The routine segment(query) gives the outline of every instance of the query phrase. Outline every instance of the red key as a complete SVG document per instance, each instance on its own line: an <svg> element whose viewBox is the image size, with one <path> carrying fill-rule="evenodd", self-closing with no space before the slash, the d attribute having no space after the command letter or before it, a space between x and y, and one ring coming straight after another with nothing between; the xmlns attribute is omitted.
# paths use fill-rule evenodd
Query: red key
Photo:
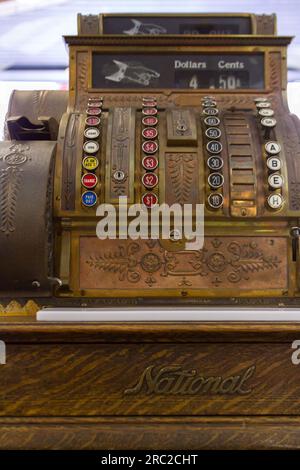
<svg viewBox="0 0 300 470"><path fill-rule="evenodd" d="M90 189L94 188L97 184L98 180L96 175L92 173L87 173L82 176L82 184L85 188Z"/></svg>
<svg viewBox="0 0 300 470"><path fill-rule="evenodd" d="M142 134L145 139L155 139L157 137L158 133L157 129L156 129L152 127L148 127L144 129L143 128Z"/></svg>
<svg viewBox="0 0 300 470"><path fill-rule="evenodd" d="M158 198L157 195L151 192L146 192L142 197L142 202L147 208L151 208L155 206L158 202Z"/></svg>
<svg viewBox="0 0 300 470"><path fill-rule="evenodd" d="M142 150L146 153L150 154L154 154L158 149L158 143L155 141L147 141L142 144Z"/></svg>
<svg viewBox="0 0 300 470"><path fill-rule="evenodd" d="M143 114L146 115L152 115L152 116L157 114L157 109L155 108L144 108L142 111Z"/></svg>
<svg viewBox="0 0 300 470"><path fill-rule="evenodd" d="M156 117L152 116L147 116L142 119L142 123L146 126L154 126L158 123L158 119Z"/></svg>
<svg viewBox="0 0 300 470"><path fill-rule="evenodd" d="M149 172L150 173L145 173L142 178L142 182L145 187L150 189L155 187L157 185L158 181L158 177L155 173Z"/></svg>
<svg viewBox="0 0 300 470"><path fill-rule="evenodd" d="M156 157L152 156L145 156L142 161L142 166L147 170L152 170L156 169L158 165L158 161Z"/></svg>

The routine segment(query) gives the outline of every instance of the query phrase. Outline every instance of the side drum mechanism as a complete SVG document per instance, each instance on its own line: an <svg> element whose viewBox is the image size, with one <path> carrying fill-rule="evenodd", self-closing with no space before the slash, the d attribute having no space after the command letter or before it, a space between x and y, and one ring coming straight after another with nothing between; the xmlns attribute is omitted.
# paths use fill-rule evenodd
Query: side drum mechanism
<svg viewBox="0 0 300 470"><path fill-rule="evenodd" d="M68 93L63 91L14 91L11 96L5 123L5 141L0 143L0 256L1 264L0 285L1 297L8 300L16 298L49 297L53 292L53 285L57 284L58 280L54 279L53 246L54 235L53 220L53 185L55 156L57 145L58 130L61 119L67 108Z"/></svg>
<svg viewBox="0 0 300 470"><path fill-rule="evenodd" d="M57 140L58 128L62 115L66 112L68 103L68 91L48 90L24 91L14 90L11 95L4 127L4 134L5 140Z"/></svg>

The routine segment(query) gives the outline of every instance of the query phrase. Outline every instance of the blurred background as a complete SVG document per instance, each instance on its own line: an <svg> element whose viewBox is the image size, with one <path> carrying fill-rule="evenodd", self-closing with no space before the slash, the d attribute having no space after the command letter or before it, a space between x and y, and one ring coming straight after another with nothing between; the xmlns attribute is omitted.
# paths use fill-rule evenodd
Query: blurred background
<svg viewBox="0 0 300 470"><path fill-rule="evenodd" d="M141 13L170 12L228 12L277 13L278 34L295 36L288 55L288 96L290 109L300 117L300 0L184 0L184 2L176 0L103 0L0 0L0 129L2 129L10 92L14 89L30 90L35 89L68 89L68 55L62 36L66 34L77 34L77 13L137 12Z"/></svg>

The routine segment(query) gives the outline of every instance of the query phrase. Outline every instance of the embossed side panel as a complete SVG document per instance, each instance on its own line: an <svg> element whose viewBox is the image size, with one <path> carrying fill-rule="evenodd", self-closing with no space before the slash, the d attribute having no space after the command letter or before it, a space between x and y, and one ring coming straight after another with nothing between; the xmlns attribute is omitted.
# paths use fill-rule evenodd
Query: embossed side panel
<svg viewBox="0 0 300 470"><path fill-rule="evenodd" d="M80 289L132 289L136 290L151 288L151 291L158 289L206 289L210 288L219 289L228 288L244 290L254 289L263 290L286 289L288 285L287 240L281 237L206 237L204 247L201 251L187 251L169 252L163 249L158 241L99 240L95 237L80 237Z"/></svg>
<svg viewBox="0 0 300 470"><path fill-rule="evenodd" d="M277 34L276 18L275 14L266 15L268 14L262 14L260 15L255 15L256 30L256 34L263 35L273 35Z"/></svg>
<svg viewBox="0 0 300 470"><path fill-rule="evenodd" d="M291 361L290 343L254 343L250 341L242 344L228 342L181 344L177 343L165 344L130 343L126 344L72 343L7 344L7 363L1 370L0 397L0 416L32 416L159 416L282 415L300 415L300 377Z"/></svg>
<svg viewBox="0 0 300 470"><path fill-rule="evenodd" d="M61 200L61 206L62 210L74 210L75 208L76 175L76 160L78 140L79 139L78 132L80 113L71 113L69 117L64 141L63 154L62 173L61 177L62 181Z"/></svg>
<svg viewBox="0 0 300 470"><path fill-rule="evenodd" d="M106 159L106 197L105 199L107 203L117 203L120 196L127 196L129 204L134 202L134 169L135 147L135 112L133 108L127 107L117 107L109 111L109 115Z"/></svg>
<svg viewBox="0 0 300 470"><path fill-rule="evenodd" d="M175 203L184 204L194 204L199 203L199 196L198 192L199 184L199 162L197 153L165 153L165 202L170 205Z"/></svg>
<svg viewBox="0 0 300 470"><path fill-rule="evenodd" d="M51 234L52 236L52 194L53 190L52 171L52 159L56 144L52 142L27 141L26 143L18 142L4 142L0 144L0 263L1 267L0 274L0 288L2 292L9 292L14 291L13 296L21 295L22 291L26 291L23 295L43 295L50 293L50 284L47 278L51 273L51 264L53 260Z"/></svg>

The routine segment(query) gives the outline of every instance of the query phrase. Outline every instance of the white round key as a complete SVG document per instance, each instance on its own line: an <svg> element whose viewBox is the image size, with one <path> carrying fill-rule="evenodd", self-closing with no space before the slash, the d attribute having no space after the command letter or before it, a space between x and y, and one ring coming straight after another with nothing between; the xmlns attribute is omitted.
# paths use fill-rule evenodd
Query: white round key
<svg viewBox="0 0 300 470"><path fill-rule="evenodd" d="M216 101L212 100L206 100L202 102L202 106L205 107L216 107L217 105Z"/></svg>
<svg viewBox="0 0 300 470"><path fill-rule="evenodd" d="M100 133L99 129L98 129L95 127L91 127L84 130L84 136L89 139L94 139L99 137Z"/></svg>
<svg viewBox="0 0 300 470"><path fill-rule="evenodd" d="M283 199L281 195L279 194L273 193L275 194L270 194L267 201L270 208L275 209L280 209L283 203Z"/></svg>
<svg viewBox="0 0 300 470"><path fill-rule="evenodd" d="M259 115L263 117L271 117L275 115L273 114L275 114L273 109L269 108L264 108L259 110Z"/></svg>
<svg viewBox="0 0 300 470"><path fill-rule="evenodd" d="M265 108L269 108L271 107L271 103L267 101L263 101L265 102L260 102L256 103L256 107L259 109Z"/></svg>
<svg viewBox="0 0 300 470"><path fill-rule="evenodd" d="M268 100L268 98L264 97L258 97L254 99L254 102L258 103L259 102L267 102Z"/></svg>
<svg viewBox="0 0 300 470"><path fill-rule="evenodd" d="M95 153L99 150L99 146L98 142L92 141L88 141L84 143L83 148L83 149L86 153L91 154Z"/></svg>
<svg viewBox="0 0 300 470"><path fill-rule="evenodd" d="M281 188L283 184L283 179L281 175L277 173L272 173L274 174L269 175L268 180L269 186L275 189Z"/></svg>
<svg viewBox="0 0 300 470"><path fill-rule="evenodd" d="M222 174L217 172L213 173L211 173L208 177L208 182L211 188L218 188L222 186L224 182L224 178Z"/></svg>
<svg viewBox="0 0 300 470"><path fill-rule="evenodd" d="M266 118L262 118L261 121L262 126L265 127L272 128L276 126L277 122L275 118L274 118L264 117Z"/></svg>
<svg viewBox="0 0 300 470"><path fill-rule="evenodd" d="M280 158L276 157L271 157L267 159L267 167L272 171L277 171L281 169L281 162Z"/></svg>
<svg viewBox="0 0 300 470"><path fill-rule="evenodd" d="M208 116L214 116L218 114L219 110L217 108L213 107L207 107L209 108L204 108L203 110L203 114L207 115Z"/></svg>
<svg viewBox="0 0 300 470"><path fill-rule="evenodd" d="M272 155L276 155L281 152L281 147L279 143L274 141L270 141L265 144L265 149L268 154Z"/></svg>
<svg viewBox="0 0 300 470"><path fill-rule="evenodd" d="M205 131L205 135L209 138L212 139L216 139L220 138L221 134L221 130L218 128L214 127L210 127Z"/></svg>

